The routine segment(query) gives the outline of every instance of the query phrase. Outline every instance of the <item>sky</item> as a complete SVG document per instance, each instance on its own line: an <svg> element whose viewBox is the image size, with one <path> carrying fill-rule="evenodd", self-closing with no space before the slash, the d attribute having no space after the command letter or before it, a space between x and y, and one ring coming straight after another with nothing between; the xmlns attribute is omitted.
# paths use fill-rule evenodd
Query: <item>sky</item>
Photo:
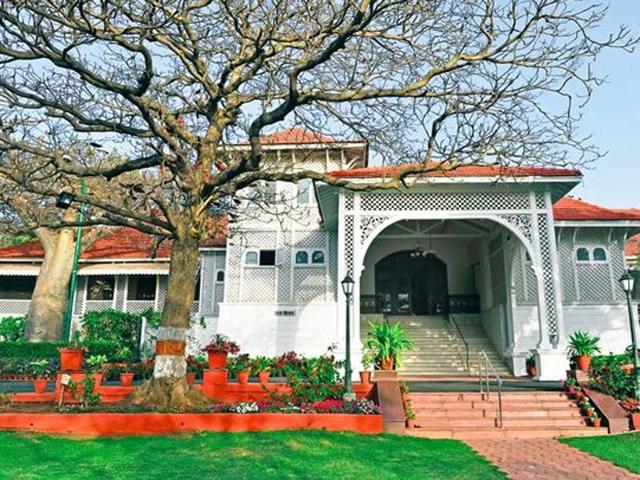
<svg viewBox="0 0 640 480"><path fill-rule="evenodd" d="M593 68L598 76L606 76L607 82L596 90L589 104L585 108L580 128L581 133L592 133L594 142L608 155L587 169L583 169L584 181L582 185L573 190L571 194L600 205L621 208L640 208L640 47L633 54L611 50L603 52ZM621 24L627 25L637 37L640 33L640 0L611 0L608 17L601 27L602 34L613 31Z"/></svg>

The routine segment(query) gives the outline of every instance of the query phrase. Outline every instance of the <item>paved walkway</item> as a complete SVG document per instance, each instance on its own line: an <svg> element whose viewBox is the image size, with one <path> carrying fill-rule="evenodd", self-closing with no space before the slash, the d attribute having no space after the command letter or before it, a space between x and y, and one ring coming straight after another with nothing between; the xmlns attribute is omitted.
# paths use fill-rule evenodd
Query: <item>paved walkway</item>
<svg viewBox="0 0 640 480"><path fill-rule="evenodd" d="M587 479L592 480L640 479L640 475L636 475L626 470L592 456L552 439L505 439L503 440L472 440L466 441L472 448L497 466L513 480L583 480Z"/></svg>

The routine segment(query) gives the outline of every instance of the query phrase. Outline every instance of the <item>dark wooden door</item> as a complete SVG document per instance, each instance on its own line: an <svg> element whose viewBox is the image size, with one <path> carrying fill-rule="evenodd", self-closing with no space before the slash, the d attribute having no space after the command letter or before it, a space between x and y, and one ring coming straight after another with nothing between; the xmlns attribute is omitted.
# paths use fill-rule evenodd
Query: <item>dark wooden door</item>
<svg viewBox="0 0 640 480"><path fill-rule="evenodd" d="M377 263L375 268L376 282L376 309L379 313L400 314L432 315L446 312L448 303L447 267L445 263L433 254L423 257L413 258L410 251L402 251L389 255Z"/></svg>

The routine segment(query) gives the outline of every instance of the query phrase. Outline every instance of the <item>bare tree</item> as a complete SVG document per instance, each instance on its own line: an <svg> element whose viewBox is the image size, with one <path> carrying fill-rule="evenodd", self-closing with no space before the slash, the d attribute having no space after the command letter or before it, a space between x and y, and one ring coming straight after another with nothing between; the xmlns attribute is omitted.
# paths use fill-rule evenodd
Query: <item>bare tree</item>
<svg viewBox="0 0 640 480"><path fill-rule="evenodd" d="M26 152L46 161L3 172L33 190L29 170L41 172L51 169L70 175L114 179L127 172L144 169L156 184L141 190L148 208L138 209L91 194L84 198L102 212L92 220L127 225L173 239L168 295L163 314L164 337L153 380L141 395L163 405L195 398L185 388L182 349L196 278L199 241L206 235L211 208L256 182L308 178L352 189L401 187L411 175L482 161L518 164L570 165L591 161L599 156L598 149L576 134L574 125L598 78L592 75L589 64L604 47L632 48L636 43L624 27L601 41L591 35L607 11L599 4L570 0L147 0L120 1L0 0L0 121L0 150ZM389 163L413 162L376 185L366 186L297 165L279 164L264 150L260 135L279 124L292 122L341 137L371 138L373 154ZM108 159L88 165L81 160L92 141L117 147L125 160L114 162ZM79 160L68 165L61 160L66 151ZM45 188L34 188L42 196L54 194Z"/></svg>

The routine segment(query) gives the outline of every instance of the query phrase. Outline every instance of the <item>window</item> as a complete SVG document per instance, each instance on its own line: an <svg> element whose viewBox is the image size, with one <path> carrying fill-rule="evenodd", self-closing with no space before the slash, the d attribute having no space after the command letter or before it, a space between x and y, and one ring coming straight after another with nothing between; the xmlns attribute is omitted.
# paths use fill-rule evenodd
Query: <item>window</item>
<svg viewBox="0 0 640 480"><path fill-rule="evenodd" d="M155 300L157 276L153 275L129 275L128 280L127 300Z"/></svg>
<svg viewBox="0 0 640 480"><path fill-rule="evenodd" d="M89 276L88 279L87 296L87 300L113 300L114 294L115 276Z"/></svg>
<svg viewBox="0 0 640 480"><path fill-rule="evenodd" d="M307 251L301 250L297 252L296 251L295 262L297 265L308 264L309 262L309 256Z"/></svg>
<svg viewBox="0 0 640 480"><path fill-rule="evenodd" d="M216 274L216 282L224 282L225 278L225 274L224 270L219 270Z"/></svg>
<svg viewBox="0 0 640 480"><path fill-rule="evenodd" d="M298 249L295 254L295 265L307 265L311 264L317 266L325 264L325 252L322 250L312 250Z"/></svg>
<svg viewBox="0 0 640 480"><path fill-rule="evenodd" d="M31 299L37 277L33 276L0 276L0 299L17 300L27 300Z"/></svg>
<svg viewBox="0 0 640 480"><path fill-rule="evenodd" d="M200 278L200 272L198 272L198 276L196 282L194 296L194 302L196 302L200 300L201 281Z"/></svg>
<svg viewBox="0 0 640 480"><path fill-rule="evenodd" d="M606 262L607 260L607 255L605 249L601 247L600 247L593 249L593 260L599 262Z"/></svg>
<svg viewBox="0 0 640 480"><path fill-rule="evenodd" d="M576 257L577 261L583 262L587 262L590 261L590 254L588 249L583 247L581 247L577 249L576 253Z"/></svg>
<svg viewBox="0 0 640 480"><path fill-rule="evenodd" d="M245 257L245 266L276 266L276 251L273 249L265 249L263 250L251 250L246 252Z"/></svg>
<svg viewBox="0 0 640 480"><path fill-rule="evenodd" d="M297 197L296 197L298 205L305 205L313 203L314 200L313 191L311 187L312 184L311 179L302 179L297 182Z"/></svg>

